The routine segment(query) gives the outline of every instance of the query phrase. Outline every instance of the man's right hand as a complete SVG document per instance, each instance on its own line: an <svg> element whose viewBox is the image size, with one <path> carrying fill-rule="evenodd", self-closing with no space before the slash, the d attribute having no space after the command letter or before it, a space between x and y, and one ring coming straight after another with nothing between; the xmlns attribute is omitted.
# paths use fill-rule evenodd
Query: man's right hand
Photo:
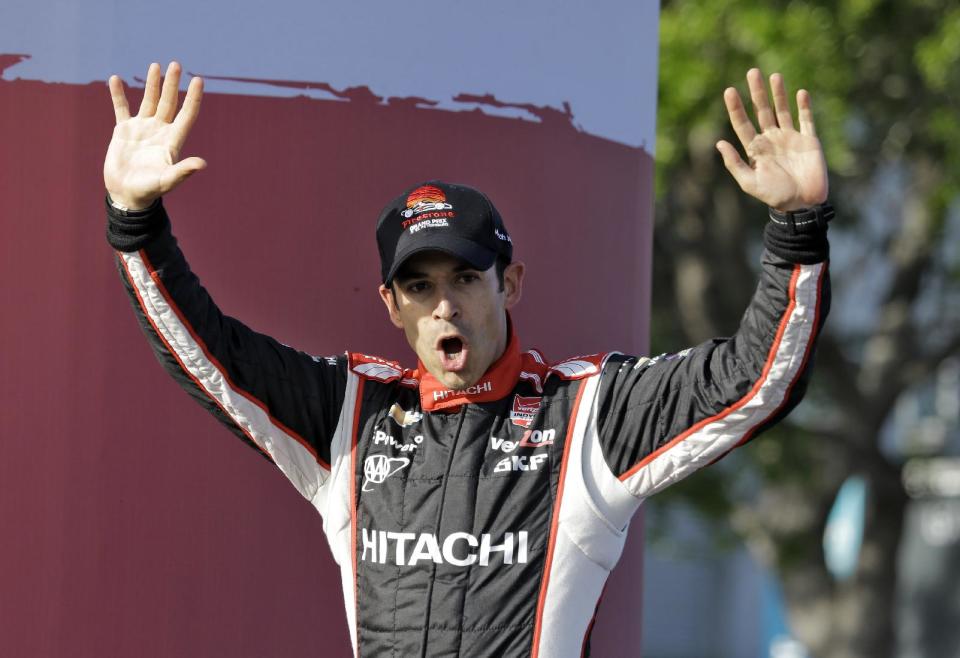
<svg viewBox="0 0 960 658"><path fill-rule="evenodd" d="M162 87L159 63L151 64L148 70L143 99L137 115L131 118L122 82L118 76L110 76L109 85L117 123L104 161L104 180L107 191L114 202L131 210L145 209L162 195L172 190L193 173L207 166L203 158L191 157L179 160L180 151L198 115L203 91L203 80L197 76L191 80L181 110L177 112L181 66L176 62L170 62Z"/></svg>

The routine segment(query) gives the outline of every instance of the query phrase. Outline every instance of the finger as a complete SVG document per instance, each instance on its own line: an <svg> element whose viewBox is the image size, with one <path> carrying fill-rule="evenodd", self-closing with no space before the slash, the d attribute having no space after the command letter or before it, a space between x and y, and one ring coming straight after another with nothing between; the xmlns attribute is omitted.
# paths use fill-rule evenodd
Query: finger
<svg viewBox="0 0 960 658"><path fill-rule="evenodd" d="M739 94L735 88L731 87L725 90L724 95L724 99L731 125L745 150L756 136L756 131L752 123L745 110Z"/></svg>
<svg viewBox="0 0 960 658"><path fill-rule="evenodd" d="M722 157L725 166L739 185L742 190L749 192L753 189L755 176L755 172L748 164L744 162L735 148L728 141L722 140L715 145Z"/></svg>
<svg viewBox="0 0 960 658"><path fill-rule="evenodd" d="M182 107L173 122L175 129L176 149L179 151L196 120L199 114L200 107L203 94L203 80L199 77L193 77L189 83Z"/></svg>
<svg viewBox="0 0 960 658"><path fill-rule="evenodd" d="M154 115L156 111L160 87L160 65L157 63L151 63L148 69L143 98L139 109L138 116L143 117L150 117Z"/></svg>
<svg viewBox="0 0 960 658"><path fill-rule="evenodd" d="M179 87L181 68L177 62L171 62L168 66L164 80L161 94L157 108L156 117L162 121L167 122L172 122L174 118L179 98Z"/></svg>
<svg viewBox="0 0 960 658"><path fill-rule="evenodd" d="M778 73L774 73L770 78L770 82L771 86L777 123L781 129L790 130L795 130L784 83L782 76Z"/></svg>
<svg viewBox="0 0 960 658"><path fill-rule="evenodd" d="M165 170L161 180L161 186L162 194L166 194L175 188L187 178L206 167L206 161L198 157L190 157L182 160Z"/></svg>
<svg viewBox="0 0 960 658"><path fill-rule="evenodd" d="M800 132L805 135L816 137L816 133L809 93L806 90L802 89L797 91L798 119L799 117Z"/></svg>
<svg viewBox="0 0 960 658"><path fill-rule="evenodd" d="M747 79L751 97L760 130L762 131L776 127L776 120L773 112L770 107L763 77L759 69L753 68L748 71L747 75Z"/></svg>
<svg viewBox="0 0 960 658"><path fill-rule="evenodd" d="M116 122L118 123L130 119L129 107L121 79L116 75L112 75L109 79L108 84L115 114Z"/></svg>

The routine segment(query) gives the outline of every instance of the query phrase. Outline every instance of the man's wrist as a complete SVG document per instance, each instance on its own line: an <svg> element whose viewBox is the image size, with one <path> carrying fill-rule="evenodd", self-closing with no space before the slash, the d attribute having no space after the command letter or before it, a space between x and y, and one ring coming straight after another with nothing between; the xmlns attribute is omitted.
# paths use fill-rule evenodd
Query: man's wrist
<svg viewBox="0 0 960 658"><path fill-rule="evenodd" d="M826 230L829 222L835 216L835 212L831 204L826 202L807 208L802 208L789 211L781 211L774 208L769 208L769 220L775 224L792 233L805 232L811 230Z"/></svg>
<svg viewBox="0 0 960 658"><path fill-rule="evenodd" d="M106 199L110 207L115 210L120 214L124 216L134 217L149 214L157 207L160 202L160 196L148 203L132 203L124 199L115 199L108 191Z"/></svg>

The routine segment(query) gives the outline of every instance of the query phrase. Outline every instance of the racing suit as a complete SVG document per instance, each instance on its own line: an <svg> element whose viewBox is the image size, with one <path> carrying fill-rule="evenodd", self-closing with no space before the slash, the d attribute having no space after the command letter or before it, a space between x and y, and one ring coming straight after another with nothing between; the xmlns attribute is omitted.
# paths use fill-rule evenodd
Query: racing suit
<svg viewBox="0 0 960 658"><path fill-rule="evenodd" d="M760 282L736 335L651 359L613 353L584 356L551 363L536 351L520 352L518 334L511 329L507 350L478 383L463 391L448 390L421 368L408 371L393 361L356 353L321 358L291 349L221 313L189 268L172 235L167 215L159 202L147 211L128 213L108 206L108 236L133 307L157 355L179 384L240 437L272 461L322 516L325 535L341 572L346 613L355 656L578 656L584 653L603 585L622 552L628 523L644 499L718 459L784 416L802 397L815 340L830 305L825 222L767 224Z"/></svg>

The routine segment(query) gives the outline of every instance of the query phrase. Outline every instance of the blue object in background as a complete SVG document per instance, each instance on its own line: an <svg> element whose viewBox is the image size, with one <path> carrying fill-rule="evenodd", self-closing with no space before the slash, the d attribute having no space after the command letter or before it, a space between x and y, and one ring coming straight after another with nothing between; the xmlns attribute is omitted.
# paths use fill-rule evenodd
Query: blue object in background
<svg viewBox="0 0 960 658"><path fill-rule="evenodd" d="M823 546L826 565L832 576L838 581L848 580L855 572L862 543L867 485L863 476L851 476L841 486L827 520L823 541Z"/></svg>
<svg viewBox="0 0 960 658"><path fill-rule="evenodd" d="M762 615L762 646L765 652L762 658L810 658L803 645L791 636L787 623L782 593L776 577L764 569L761 575Z"/></svg>

